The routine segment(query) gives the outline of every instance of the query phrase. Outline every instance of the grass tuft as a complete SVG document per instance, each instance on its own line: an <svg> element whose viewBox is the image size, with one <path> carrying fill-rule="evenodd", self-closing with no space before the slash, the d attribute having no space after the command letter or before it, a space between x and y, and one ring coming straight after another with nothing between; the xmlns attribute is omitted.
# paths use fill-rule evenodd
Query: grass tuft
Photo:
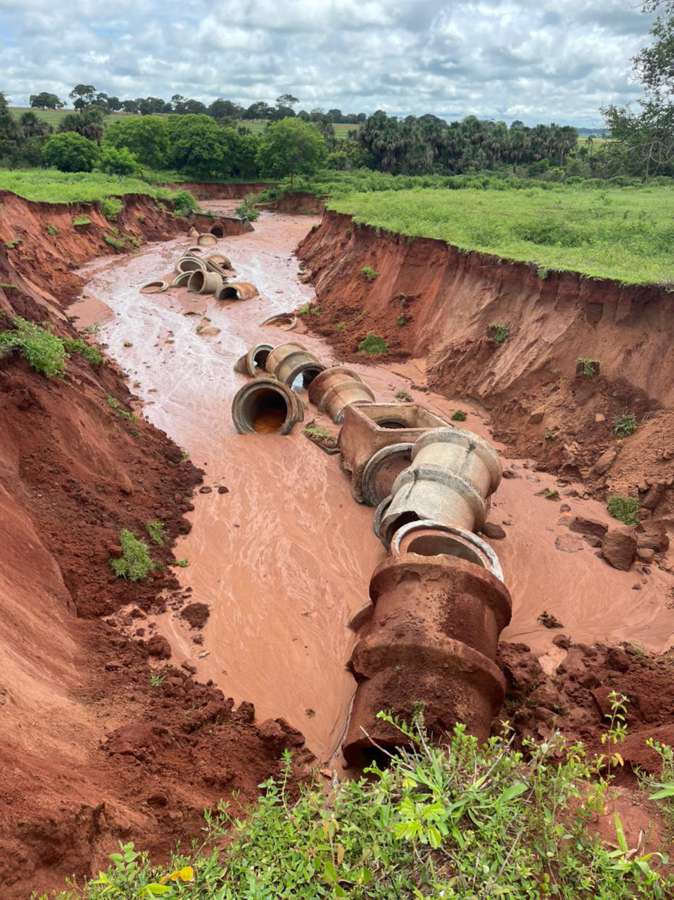
<svg viewBox="0 0 674 900"><path fill-rule="evenodd" d="M371 282L375 280L380 275L372 266L366 265L361 268L361 273L367 280Z"/></svg>
<svg viewBox="0 0 674 900"><path fill-rule="evenodd" d="M59 377L64 374L67 354L64 341L50 331L17 315L13 321L15 329L0 332L0 347L11 348L17 348L33 369L48 378Z"/></svg>
<svg viewBox="0 0 674 900"><path fill-rule="evenodd" d="M159 520L152 520L146 524L146 530L152 542L158 546L163 546L166 539L165 528L163 523Z"/></svg>
<svg viewBox="0 0 674 900"><path fill-rule="evenodd" d="M369 334L364 338L362 339L358 345L358 351L373 356L382 355L388 352L389 348L387 342L381 337L373 334Z"/></svg>
<svg viewBox="0 0 674 900"><path fill-rule="evenodd" d="M616 436L623 438L631 435L638 429L636 417L633 413L626 413L620 416L619 416L614 419L613 431Z"/></svg>
<svg viewBox="0 0 674 900"><path fill-rule="evenodd" d="M609 496L607 503L607 510L612 517L630 526L634 526L639 523L638 514L639 504L637 498L618 495Z"/></svg>
<svg viewBox="0 0 674 900"><path fill-rule="evenodd" d="M122 529L120 533L120 543L122 550L122 556L118 558L111 558L110 563L112 570L117 577L127 579L134 582L144 580L153 568L154 564L150 556L147 544L136 537L134 533L127 529Z"/></svg>

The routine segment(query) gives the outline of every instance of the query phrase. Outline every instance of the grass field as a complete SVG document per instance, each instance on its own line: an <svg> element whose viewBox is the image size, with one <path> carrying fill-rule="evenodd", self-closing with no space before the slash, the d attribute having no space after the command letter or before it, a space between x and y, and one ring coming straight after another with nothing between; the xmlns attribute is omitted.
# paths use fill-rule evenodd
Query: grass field
<svg viewBox="0 0 674 900"><path fill-rule="evenodd" d="M463 190L419 189L349 194L329 200L328 208L355 216L355 221L405 235L437 238L462 249L483 251L503 258L535 263L544 276L546 270L576 271L590 277L612 278L628 284L659 283L674 286L674 186L654 186L593 189L556 185L553 191L537 187L521 190Z"/></svg>
<svg viewBox="0 0 674 900"><path fill-rule="evenodd" d="M28 111L35 112L39 118L45 121L55 129L66 115L73 112L73 109L55 110L32 109L21 107L10 107L10 111L17 120L22 114ZM264 120L239 120L238 125L243 125L255 134L262 132L268 123ZM336 138L341 139L347 139L350 130L359 128L358 124L340 124L333 125ZM105 125L121 120L136 116L135 114L125 113L111 113L105 117Z"/></svg>

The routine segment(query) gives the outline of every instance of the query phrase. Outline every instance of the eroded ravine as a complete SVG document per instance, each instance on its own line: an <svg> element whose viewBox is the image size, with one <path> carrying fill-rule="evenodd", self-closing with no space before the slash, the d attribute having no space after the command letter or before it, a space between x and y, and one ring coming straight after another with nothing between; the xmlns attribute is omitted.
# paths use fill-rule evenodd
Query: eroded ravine
<svg viewBox="0 0 674 900"><path fill-rule="evenodd" d="M82 301L70 310L82 323L102 321L101 339L128 374L149 419L181 445L206 472L205 485L214 490L196 496L192 532L176 547L176 557L188 559L189 567L178 572L184 586L193 588L192 599L210 604L211 615L201 645L194 645L190 631L177 616L167 612L157 625L171 640L175 662L191 661L200 679L213 679L229 696L254 702L259 718L282 716L306 735L308 746L322 759L330 758L342 735L355 682L345 668L354 637L346 625L365 600L371 572L385 554L371 530L372 510L356 505L335 457L326 456L297 430L290 437L236 434L230 418L231 397L245 379L233 371L234 361L256 341L283 342L287 333L257 324L273 313L295 308L313 297L312 289L299 283L293 249L316 220L307 217L263 213L252 233L219 241L218 248L231 257L238 276L257 285L261 297L242 303L224 303L178 290L152 295L139 294L141 284L171 271L188 238L148 246L131 258L97 261L81 272L89 282ZM511 464L518 477L503 482L493 503L492 520L506 525L508 539L496 544L514 600L514 620L503 637L527 642L552 665L558 657L549 633L536 620L544 608L558 617L575 640L632 640L656 651L668 646L674 631L674 612L663 605L664 574L655 570L648 578L611 569L587 546L570 554L556 548L556 537L569 531L559 523L559 506L539 494L556 480L520 460ZM378 397L389 400L399 387L423 380L423 371L412 364L363 368ZM300 339L326 363L333 358L329 346L319 338L303 334ZM441 412L457 406L436 395L412 391L415 399ZM469 414L466 426L488 436L487 416L463 402ZM572 512L605 516L598 503L569 497ZM196 331L205 316L220 332L210 337Z"/></svg>

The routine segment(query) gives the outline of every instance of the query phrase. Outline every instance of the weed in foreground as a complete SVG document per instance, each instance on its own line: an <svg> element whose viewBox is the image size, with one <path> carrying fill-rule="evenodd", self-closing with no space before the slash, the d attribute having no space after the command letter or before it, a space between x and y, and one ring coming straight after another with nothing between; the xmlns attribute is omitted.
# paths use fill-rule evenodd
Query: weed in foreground
<svg viewBox="0 0 674 900"><path fill-rule="evenodd" d="M131 581L140 581L146 578L154 566L146 543L138 539L134 533L127 529L122 529L119 538L122 551L121 557L110 559L110 566L117 577L127 579Z"/></svg>
<svg viewBox="0 0 674 900"><path fill-rule="evenodd" d="M637 498L618 495L611 495L607 502L607 510L612 517L630 526L634 526L639 523L638 514L639 504Z"/></svg>
<svg viewBox="0 0 674 900"><path fill-rule="evenodd" d="M581 357L577 359L577 373L587 378L592 378L598 375L600 370L600 365L599 361L594 359Z"/></svg>
<svg viewBox="0 0 674 900"><path fill-rule="evenodd" d="M466 421L467 415L465 411L458 409L453 412L451 419L453 421Z"/></svg>
<svg viewBox="0 0 674 900"><path fill-rule="evenodd" d="M158 546L163 546L166 539L165 528L163 523L159 520L155 519L146 524L146 530L152 542Z"/></svg>
<svg viewBox="0 0 674 900"><path fill-rule="evenodd" d="M636 416L632 413L626 413L620 416L619 416L614 419L613 431L616 436L623 438L632 435L637 429L637 423Z"/></svg>
<svg viewBox="0 0 674 900"><path fill-rule="evenodd" d="M358 345L358 351L373 356L378 355L382 355L388 352L389 348L387 342L381 337L373 334L369 334L364 338L362 339Z"/></svg>
<svg viewBox="0 0 674 900"><path fill-rule="evenodd" d="M380 275L372 266L366 265L361 268L361 274L370 282L374 281Z"/></svg>

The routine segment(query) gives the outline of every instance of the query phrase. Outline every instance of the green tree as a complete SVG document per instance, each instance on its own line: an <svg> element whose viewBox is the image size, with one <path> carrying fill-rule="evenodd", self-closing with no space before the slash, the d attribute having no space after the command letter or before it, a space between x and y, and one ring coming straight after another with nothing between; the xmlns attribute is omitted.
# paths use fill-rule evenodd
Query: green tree
<svg viewBox="0 0 674 900"><path fill-rule="evenodd" d="M326 141L316 126L297 118L285 118L267 126L261 138L257 157L261 174L273 177L280 177L302 175L313 175L319 168L326 156Z"/></svg>
<svg viewBox="0 0 674 900"><path fill-rule="evenodd" d="M45 143L42 152L42 157L45 164L59 169L66 172L87 172L93 169L98 159L99 149L95 143L77 132L70 131L51 135Z"/></svg>
<svg viewBox="0 0 674 900"><path fill-rule="evenodd" d="M169 164L177 170L193 178L249 177L254 174L254 160L257 149L257 139L251 135L241 135L235 129L221 126L209 115L188 115L169 116L169 129L170 147Z"/></svg>
<svg viewBox="0 0 674 900"><path fill-rule="evenodd" d="M158 116L143 116L135 118L125 118L110 124L105 133L104 144L117 148L125 148L131 152L141 164L157 169L167 168L169 161L169 126L167 118Z"/></svg>
<svg viewBox="0 0 674 900"><path fill-rule="evenodd" d="M21 146L21 135L19 126L11 114L4 95L1 91L0 94L0 160L7 163L15 163L19 157Z"/></svg>
<svg viewBox="0 0 674 900"><path fill-rule="evenodd" d="M117 148L107 144L103 146L100 154L99 165L100 170L109 174L122 175L132 175L136 174L141 170L137 159L133 153L126 147Z"/></svg>
<svg viewBox="0 0 674 900"><path fill-rule="evenodd" d="M96 99L96 90L93 85L79 84L73 88L69 95L73 102L75 109L82 110L93 104Z"/></svg>
<svg viewBox="0 0 674 900"><path fill-rule="evenodd" d="M30 96L29 100L31 108L52 109L59 109L63 108L64 104L55 93L42 92L38 94Z"/></svg>
<svg viewBox="0 0 674 900"><path fill-rule="evenodd" d="M83 107L80 112L67 114L60 123L58 127L58 132L75 132L92 141L100 144L104 131L104 113L101 108L95 106Z"/></svg>

